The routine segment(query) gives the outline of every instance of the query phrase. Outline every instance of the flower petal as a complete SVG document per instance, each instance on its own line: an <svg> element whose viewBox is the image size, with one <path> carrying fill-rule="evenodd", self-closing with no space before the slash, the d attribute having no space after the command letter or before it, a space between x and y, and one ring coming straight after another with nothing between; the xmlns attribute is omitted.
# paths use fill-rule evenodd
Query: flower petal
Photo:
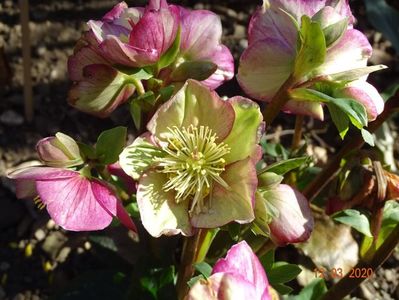
<svg viewBox="0 0 399 300"><path fill-rule="evenodd" d="M105 59L89 46L85 46L76 51L73 55L68 58L68 72L69 76L72 81L79 81L84 79L84 68L89 65L98 64L109 64Z"/></svg>
<svg viewBox="0 0 399 300"><path fill-rule="evenodd" d="M233 221L237 222L241 224L251 222L254 218L254 205L255 193L257 185L257 179L255 166L253 161L249 158L239 161L227 166L225 171L221 175L230 188L228 190L217 184L213 188L212 195L212 199L207 198L206 201L211 201L209 211L193 215L191 219L191 223L194 227L201 228L215 228L226 224Z"/></svg>
<svg viewBox="0 0 399 300"><path fill-rule="evenodd" d="M79 173L75 172L75 176L68 178L41 180L36 180L36 187L41 200L46 206L51 217L58 225L67 230L76 231L80 231L101 230L108 226L112 221L112 217L110 213L104 209L104 205L111 211L116 212L116 208L117 198L107 189L102 189L102 204L98 202L92 188L92 184L88 179L83 177Z"/></svg>
<svg viewBox="0 0 399 300"><path fill-rule="evenodd" d="M250 246L244 241L232 246L228 252L225 258L219 259L213 267L212 274L221 273L229 273L235 276L238 275L242 276L245 280L253 284L256 291L256 297L250 299L270 299L270 296L262 298L263 293L269 295L268 289L269 285L264 269L256 255L253 252Z"/></svg>
<svg viewBox="0 0 399 300"><path fill-rule="evenodd" d="M234 121L235 115L234 110L231 104L219 98L217 93L202 85L198 82L193 80L188 80L180 90L167 102L161 106L147 125L148 130L159 139L163 140L169 136L169 132L167 128L175 126L179 128L184 127L188 128L190 125L197 126L208 126L217 136L220 142L230 133Z"/></svg>
<svg viewBox="0 0 399 300"><path fill-rule="evenodd" d="M99 64L86 66L84 69L84 79L76 83L69 91L68 100L71 105L82 111L101 117L106 117L118 106L129 98L133 94L135 87L131 84L125 84L125 77L115 69L107 65Z"/></svg>
<svg viewBox="0 0 399 300"><path fill-rule="evenodd" d="M268 300L271 298L261 298L257 297L256 291L254 286L249 282L240 276L235 276L234 274L226 273L218 273L213 275L206 279L202 279L198 280L195 284L190 290L187 296L187 300L231 300L254 299Z"/></svg>
<svg viewBox="0 0 399 300"><path fill-rule="evenodd" d="M335 96L342 97L348 97L356 100L365 106L368 116L368 120L371 121L375 120L379 114L383 111L384 107L384 100L374 86L362 80L358 80L350 83L349 85L336 93Z"/></svg>
<svg viewBox="0 0 399 300"><path fill-rule="evenodd" d="M165 174L162 174L154 171L150 171L142 176L139 182L137 194L137 200L143 225L150 234L155 237L158 237L164 234L167 235L175 235L181 233L184 235L189 236L193 234L192 228L189 222L188 215L188 201L184 201L178 204L175 201L175 191L164 192L163 186L167 179Z"/></svg>
<svg viewBox="0 0 399 300"><path fill-rule="evenodd" d="M133 28L130 34L129 40L129 44L134 47L141 49L151 49L156 51L158 55L157 59L170 48L176 37L179 24L179 11L177 7L171 6L168 8L162 8L158 10L147 10L138 22Z"/></svg>
<svg viewBox="0 0 399 300"><path fill-rule="evenodd" d="M259 132L262 127L261 124L263 118L258 105L254 102L246 98L237 96L229 100L235 111L235 118L232 130L224 141L230 148L230 153L225 156L226 164L245 159L248 157L252 156L257 146L261 133ZM241 138L245 136L245 139Z"/></svg>
<svg viewBox="0 0 399 300"><path fill-rule="evenodd" d="M242 54L238 71L237 79L240 85L247 94L259 100L264 100L269 101L288 78L293 70L293 65L295 57L295 52L277 39L268 38L266 39L257 41L249 46Z"/></svg>
<svg viewBox="0 0 399 300"><path fill-rule="evenodd" d="M283 111L287 113L305 115L310 116L316 119L323 120L324 120L324 113L322 104L312 101L307 101L289 100L285 105L283 109Z"/></svg>
<svg viewBox="0 0 399 300"><path fill-rule="evenodd" d="M279 186L271 190L269 190L263 193L263 197L273 205L279 212L279 214L269 225L271 232L271 239L278 245L285 245L289 243L296 243L306 241L309 237L313 228L314 222L312 214L310 209L308 200L299 192L289 186L281 183Z"/></svg>
<svg viewBox="0 0 399 300"><path fill-rule="evenodd" d="M365 67L367 64L367 60L371 57L372 49L367 37L359 31L354 29L349 29L344 34L337 44L327 50L327 53L325 61L318 69L314 71L314 75L327 75L347 71L358 68Z"/></svg>

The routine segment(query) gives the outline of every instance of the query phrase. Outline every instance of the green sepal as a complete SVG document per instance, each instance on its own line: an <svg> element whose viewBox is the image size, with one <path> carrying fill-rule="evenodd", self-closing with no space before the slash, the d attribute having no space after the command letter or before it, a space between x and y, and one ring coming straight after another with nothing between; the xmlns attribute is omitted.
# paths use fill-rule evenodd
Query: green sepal
<svg viewBox="0 0 399 300"><path fill-rule="evenodd" d="M210 61L187 61L182 63L174 70L170 76L171 80L177 82L183 82L189 79L194 79L200 81L205 80L211 76L217 69L217 65Z"/></svg>

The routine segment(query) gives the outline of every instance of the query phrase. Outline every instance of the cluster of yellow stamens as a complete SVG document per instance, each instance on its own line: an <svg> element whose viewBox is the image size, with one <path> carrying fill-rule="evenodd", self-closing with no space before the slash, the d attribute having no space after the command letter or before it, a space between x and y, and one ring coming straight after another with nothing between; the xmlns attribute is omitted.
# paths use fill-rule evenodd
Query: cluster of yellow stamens
<svg viewBox="0 0 399 300"><path fill-rule="evenodd" d="M184 127L180 128L176 127L168 128L170 134L166 144L163 149L167 155L159 160L160 172L168 174L168 180L164 185L165 191L176 190L176 203L189 199L191 201L190 208L190 214L194 212L198 213L206 210L204 199L210 193L208 205L210 207L213 182L216 182L226 188L228 188L227 183L222 179L220 175L225 169L226 160L223 157L231 151L228 145L222 142L216 143L217 137L208 126L202 126L196 127L191 125L187 128Z"/></svg>
<svg viewBox="0 0 399 300"><path fill-rule="evenodd" d="M43 203L40 197L41 196L36 196L33 200L35 204L40 210L44 209L46 205Z"/></svg>

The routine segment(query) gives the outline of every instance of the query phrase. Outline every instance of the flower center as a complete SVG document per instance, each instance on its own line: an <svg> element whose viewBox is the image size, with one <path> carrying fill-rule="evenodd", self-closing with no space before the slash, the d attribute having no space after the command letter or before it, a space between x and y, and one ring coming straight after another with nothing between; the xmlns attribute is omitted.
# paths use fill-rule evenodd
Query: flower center
<svg viewBox="0 0 399 300"><path fill-rule="evenodd" d="M209 194L209 201L211 201L213 182L215 181L227 189L228 187L227 183L222 179L220 175L225 169L225 165L226 161L223 157L231 151L228 145L222 142L218 144L216 141L217 137L208 126L202 126L196 127L191 125L187 128L184 127L180 128L175 127L169 128L170 136L167 143L163 148L167 155L159 160L160 172L167 174L169 179L164 185L165 191L176 190L176 202L178 203L187 199L191 199L190 214L202 212L206 209L204 202L204 198Z"/></svg>

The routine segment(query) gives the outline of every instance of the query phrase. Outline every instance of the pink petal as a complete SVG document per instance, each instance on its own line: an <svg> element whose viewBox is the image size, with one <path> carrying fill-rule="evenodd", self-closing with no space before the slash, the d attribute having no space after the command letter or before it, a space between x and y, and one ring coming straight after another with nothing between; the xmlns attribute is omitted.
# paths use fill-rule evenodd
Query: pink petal
<svg viewBox="0 0 399 300"><path fill-rule="evenodd" d="M270 202L279 212L279 214L269 225L271 232L271 237L277 245L285 245L289 243L296 243L306 241L310 236L314 223L308 200L299 192L289 186L281 183L280 185L268 193L269 197L265 199Z"/></svg>
<svg viewBox="0 0 399 300"><path fill-rule="evenodd" d="M167 1L165 0L149 0L149 2L146 8L150 10L160 10L162 8L167 8L168 6Z"/></svg>
<svg viewBox="0 0 399 300"><path fill-rule="evenodd" d="M111 22L112 21L120 17L123 12L128 8L128 5L125 3L127 2L121 2L117 4L107 13L106 13L102 19L105 21Z"/></svg>
<svg viewBox="0 0 399 300"><path fill-rule="evenodd" d="M123 43L115 36L107 36L105 40L100 44L100 49L109 60L118 64L133 67L139 67L148 65L152 64L157 61L159 57L159 53L156 49L152 48L148 48L144 49L131 45Z"/></svg>
<svg viewBox="0 0 399 300"><path fill-rule="evenodd" d="M238 275L227 273L219 273L211 275L207 280L202 279L198 280L194 286L190 290L186 300L240 300L244 299L259 300L269 300L269 297L259 298L253 285L253 284L247 281L242 277Z"/></svg>
<svg viewBox="0 0 399 300"><path fill-rule="evenodd" d="M324 120L324 115L323 108L322 104L312 101L302 101L292 100L287 102L283 109L284 112L294 114L305 115L310 116L316 119L320 120Z"/></svg>
<svg viewBox="0 0 399 300"><path fill-rule="evenodd" d="M121 167L118 161L115 163L107 166L107 171L108 169L109 173L118 177L123 181L124 185L130 195L136 192L136 182L128 175L127 175Z"/></svg>
<svg viewBox="0 0 399 300"><path fill-rule="evenodd" d="M67 179L76 176L77 172L64 169L57 168L45 167L38 166L36 167L30 167L16 170L9 174L8 175L9 178L17 180L38 180L59 179Z"/></svg>
<svg viewBox="0 0 399 300"><path fill-rule="evenodd" d="M108 64L108 62L94 50L91 47L87 46L81 48L71 56L68 59L68 73L71 80L75 81L79 81L84 79L83 71L86 66L96 64Z"/></svg>
<svg viewBox="0 0 399 300"><path fill-rule="evenodd" d="M228 273L234 276L238 275L254 285L256 292L255 298L250 299L263 299L261 300L271 299L269 293L269 283L262 265L257 257L253 252L250 246L244 241L241 242L232 246L230 250L227 253L226 258L219 259L213 267L212 274L221 273ZM261 298L263 294L265 297Z"/></svg>
<svg viewBox="0 0 399 300"><path fill-rule="evenodd" d="M213 55L208 58L210 61L217 65L217 69L214 74L213 74L207 79L201 82L203 84L211 89L215 89L225 82L233 78L234 76L234 59L229 49L223 45L218 46Z"/></svg>
<svg viewBox="0 0 399 300"><path fill-rule="evenodd" d="M170 48L176 37L179 24L179 10L175 7L172 6L168 9L161 9L157 11L146 11L140 20L133 28L130 34L129 41L130 46L140 49L144 49L154 51L158 54L158 58Z"/></svg>
<svg viewBox="0 0 399 300"><path fill-rule="evenodd" d="M369 121L375 120L379 114L383 111L384 107L384 101L380 94L375 88L375 87L365 81L360 80L352 82L346 87L337 93L337 96L351 98L356 100L365 106L368 116Z"/></svg>

